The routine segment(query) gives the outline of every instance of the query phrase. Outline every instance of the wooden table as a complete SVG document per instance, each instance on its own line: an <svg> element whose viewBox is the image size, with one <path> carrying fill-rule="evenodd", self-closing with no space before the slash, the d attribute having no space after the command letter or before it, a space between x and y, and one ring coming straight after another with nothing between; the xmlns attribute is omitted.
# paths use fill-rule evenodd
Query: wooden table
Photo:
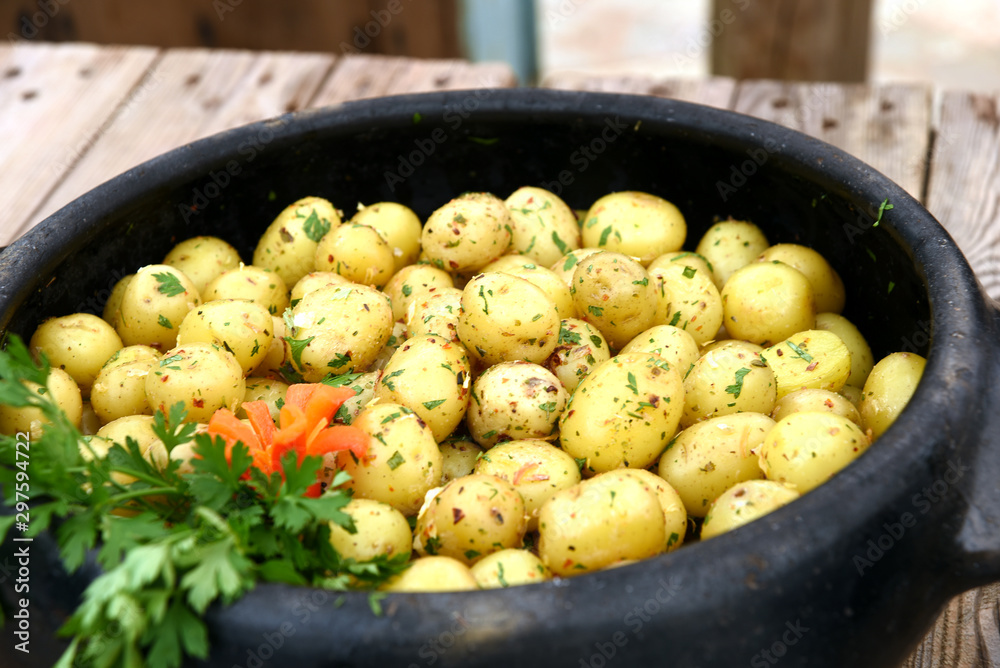
<svg viewBox="0 0 1000 668"><path fill-rule="evenodd" d="M224 129L298 109L327 105L347 100L408 92L517 85L515 77L506 65L321 54L108 47L80 44L5 44L0 49L0 245L6 245L66 203L100 183L157 154ZM934 90L922 85L879 85L787 84L769 81L738 82L725 78L694 80L655 80L633 77L594 77L566 74L542 82L546 87L635 93L682 99L735 110L777 122L826 140L876 167L921 200L952 234L992 296L1000 299L1000 119L998 96ZM944 610L933 629L905 664L907 668L1000 666L1000 584L958 595Z"/></svg>

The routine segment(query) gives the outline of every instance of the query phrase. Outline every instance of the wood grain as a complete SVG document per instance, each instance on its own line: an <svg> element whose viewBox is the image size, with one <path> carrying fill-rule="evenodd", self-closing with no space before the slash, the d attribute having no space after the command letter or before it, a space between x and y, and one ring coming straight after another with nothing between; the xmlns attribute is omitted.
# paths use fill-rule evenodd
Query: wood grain
<svg viewBox="0 0 1000 668"><path fill-rule="evenodd" d="M978 277L993 298L1000 299L1000 156L1000 116L997 96L962 92L945 92L942 97L939 120L933 150L927 197L927 207L949 231L968 259Z"/></svg>
<svg viewBox="0 0 1000 668"><path fill-rule="evenodd" d="M431 59L415 60L397 57L362 55L344 57L316 95L310 106L321 106L335 104L349 100L408 93L479 88L511 87L517 85L517 79L510 67L500 63L485 63L473 65L459 60L437 60Z"/></svg>
<svg viewBox="0 0 1000 668"><path fill-rule="evenodd" d="M334 57L320 54L262 53L239 51L212 51L201 49L168 50L134 92L130 104L123 107L110 124L55 190L29 219L23 229L30 227L73 199L106 180L148 159L181 145L217 132L306 106L333 65Z"/></svg>
<svg viewBox="0 0 1000 668"><path fill-rule="evenodd" d="M861 159L900 185L916 198L922 199L928 145L930 140L931 90L922 85L889 85L877 86L787 83L770 80L740 82L737 86L734 110L778 123L828 142Z"/></svg>
<svg viewBox="0 0 1000 668"><path fill-rule="evenodd" d="M17 236L28 219L86 151L121 106L127 104L129 95L156 58L156 49L111 47L105 48L88 45L59 46L21 43L15 46L0 46L0 142L0 172L3 176L0 200L4 221L0 227L0 247Z"/></svg>
<svg viewBox="0 0 1000 668"><path fill-rule="evenodd" d="M736 81L727 77L713 77L701 79L685 79L681 78L667 79L650 77L602 76L589 75L570 71L557 73L549 76L542 83L543 87L567 90L590 91L649 95L698 103L720 108L727 108L731 107Z"/></svg>

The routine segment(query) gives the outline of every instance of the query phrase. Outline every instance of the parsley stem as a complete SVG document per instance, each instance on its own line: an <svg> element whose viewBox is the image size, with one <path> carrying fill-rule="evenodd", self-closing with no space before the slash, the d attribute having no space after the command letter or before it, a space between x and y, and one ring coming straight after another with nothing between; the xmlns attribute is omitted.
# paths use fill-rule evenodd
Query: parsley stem
<svg viewBox="0 0 1000 668"><path fill-rule="evenodd" d="M122 467L113 467L113 471L121 473L138 479L153 485L163 485L163 480L154 476L149 475L141 471ZM176 488L171 487L166 489L168 489L176 491Z"/></svg>
<svg viewBox="0 0 1000 668"><path fill-rule="evenodd" d="M108 504L116 504L125 501L146 496L161 495L179 495L182 493L173 487L156 487L139 490L135 490L110 497L107 501Z"/></svg>

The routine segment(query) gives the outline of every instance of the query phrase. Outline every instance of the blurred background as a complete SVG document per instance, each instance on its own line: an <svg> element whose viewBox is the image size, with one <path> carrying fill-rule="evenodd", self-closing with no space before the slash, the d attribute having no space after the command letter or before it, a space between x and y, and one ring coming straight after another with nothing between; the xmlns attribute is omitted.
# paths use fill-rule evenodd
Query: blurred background
<svg viewBox="0 0 1000 668"><path fill-rule="evenodd" d="M744 78L873 82L917 80L976 90L1000 90L1000 0L280 0L171 0L154 4L129 0L0 0L0 23L8 40L83 41L100 43L383 54L433 58L466 58L474 61L501 60L510 63L524 84L536 83L555 73L642 74L658 77L687 77L719 74Z"/></svg>

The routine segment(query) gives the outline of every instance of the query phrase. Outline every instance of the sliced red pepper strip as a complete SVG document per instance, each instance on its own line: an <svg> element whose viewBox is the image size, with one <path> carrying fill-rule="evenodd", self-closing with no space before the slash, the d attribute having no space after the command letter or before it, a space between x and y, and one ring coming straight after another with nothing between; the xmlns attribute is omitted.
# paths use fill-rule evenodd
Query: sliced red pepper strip
<svg viewBox="0 0 1000 668"><path fill-rule="evenodd" d="M272 443L276 432L276 428L270 414L270 411L266 402L262 401L253 401L249 402L245 402L241 405L248 417L250 423L265 448L269 447Z"/></svg>
<svg viewBox="0 0 1000 668"><path fill-rule="evenodd" d="M286 391L285 400L285 406L295 406L304 410L309 400L317 388L317 387L323 384L311 383L297 383L289 386Z"/></svg>
<svg viewBox="0 0 1000 668"><path fill-rule="evenodd" d="M308 445L307 450L308 455L322 456L326 454L347 450L353 452L359 459L363 459L367 454L369 446L369 435L359 428L347 425L334 425L319 432Z"/></svg>
<svg viewBox="0 0 1000 668"><path fill-rule="evenodd" d="M212 415L208 425L208 434L221 436L227 442L227 459L231 459L231 450L237 441L241 441L247 446L251 453L264 450L260 440L252 427L242 422L227 408L221 408Z"/></svg>

